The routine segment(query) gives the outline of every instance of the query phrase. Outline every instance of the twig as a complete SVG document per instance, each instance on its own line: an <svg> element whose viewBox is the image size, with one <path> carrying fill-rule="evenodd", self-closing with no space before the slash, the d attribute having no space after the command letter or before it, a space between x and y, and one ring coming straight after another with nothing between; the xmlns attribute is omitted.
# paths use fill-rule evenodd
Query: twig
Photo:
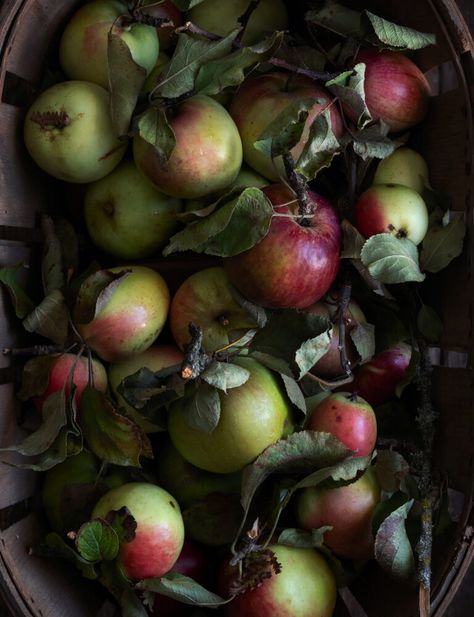
<svg viewBox="0 0 474 617"><path fill-rule="evenodd" d="M347 271L346 271L340 295L340 300L338 314L339 338L338 345L338 349L340 353L340 361L341 367L347 377L351 377L352 373L351 364L347 356L346 343L346 317L349 305L351 299L352 287Z"/></svg>
<svg viewBox="0 0 474 617"><path fill-rule="evenodd" d="M352 372L350 376L345 377L342 379L338 379L331 381L325 380L309 372L305 374L305 378L309 378L309 379L329 388L334 388L342 386L354 382L354 377Z"/></svg>
<svg viewBox="0 0 474 617"><path fill-rule="evenodd" d="M191 336L191 341L187 347L185 359L182 365L181 372L181 377L184 379L196 379L207 367L211 360L209 355L202 351L202 342L203 336L201 328L190 322L189 325L189 332Z"/></svg>
<svg viewBox="0 0 474 617"><path fill-rule="evenodd" d="M259 4L260 0L251 0L246 10L243 15L241 15L238 19L239 24L243 27L236 39L236 42L240 42L245 32L246 27L253 13Z"/></svg>
<svg viewBox="0 0 474 617"><path fill-rule="evenodd" d="M23 356L36 356L47 355L65 352L65 347L58 345L36 345L31 347L19 348L2 348L2 355Z"/></svg>
<svg viewBox="0 0 474 617"><path fill-rule="evenodd" d="M307 217L311 217L314 213L316 209L316 205L309 197L306 183L303 177L295 171L295 167L294 160L290 152L283 153L283 158L285 169L289 183L296 195L298 200L299 206L300 224L304 226L309 226L310 223Z"/></svg>

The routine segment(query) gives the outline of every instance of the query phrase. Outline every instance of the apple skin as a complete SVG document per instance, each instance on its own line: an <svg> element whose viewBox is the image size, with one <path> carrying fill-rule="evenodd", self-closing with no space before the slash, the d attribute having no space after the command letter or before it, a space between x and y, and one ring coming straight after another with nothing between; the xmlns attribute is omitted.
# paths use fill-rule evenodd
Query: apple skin
<svg viewBox="0 0 474 617"><path fill-rule="evenodd" d="M390 233L398 238L407 238L417 245L422 242L428 230L429 218L427 207L419 193L405 186L394 184L379 184L371 187L360 196L355 206L354 217L356 227L363 236L367 238L380 233Z"/></svg>
<svg viewBox="0 0 474 617"><path fill-rule="evenodd" d="M372 520L374 511L381 498L381 489L374 472L370 468L357 480L349 485L336 488L325 489L314 487L305 488L298 493L296 504L296 515L299 525L303 528L309 530L328 525L334 528L324 534L324 542L337 555L344 558L358 560L365 560L373 558L374 552L374 539L372 531Z"/></svg>
<svg viewBox="0 0 474 617"><path fill-rule="evenodd" d="M224 606L224 617L332 617L335 607L337 591L335 578L328 565L320 553L313 549L297 548L278 545L269 545L268 549L274 553L281 567L281 572L263 581L261 585L236 597L233 601ZM229 597L231 584L238 579L238 566L232 567L225 562L219 575L219 590L222 597Z"/></svg>
<svg viewBox="0 0 474 617"><path fill-rule="evenodd" d="M231 117L225 108L210 97L203 95L196 95L177 105L173 117L169 118L169 123L176 137L176 145L165 168L163 168L155 148L138 135L134 139L134 158L139 169L163 192L169 195L189 199L198 198L229 186L236 178L242 164L242 145L239 133Z"/></svg>
<svg viewBox="0 0 474 617"><path fill-rule="evenodd" d="M151 346L163 328L167 317L170 299L168 287L160 274L145 266L122 266L108 269L115 274L126 270L128 274L121 279L111 295L105 299L92 320L87 323L76 323L77 329L83 340L101 359L111 362L119 362L143 352ZM82 294L87 295L87 290L82 285ZM82 300L80 292L76 305Z"/></svg>
<svg viewBox="0 0 474 617"><path fill-rule="evenodd" d="M420 194L422 194L425 187L429 185L429 170L426 162L418 152L406 147L401 147L379 163L374 177L373 184L399 184L410 188Z"/></svg>
<svg viewBox="0 0 474 617"><path fill-rule="evenodd" d="M284 394L275 374L261 364L250 358L241 357L233 360L234 363L250 371L250 377L246 383L239 387L228 390L227 394L219 393L221 404L221 415L218 425L210 434L191 428L187 423L182 413L182 402L178 401L172 404L169 411L168 426L169 434L173 444L185 459L195 466L210 472L227 474L239 471L251 462L269 446L290 432L293 428L291 404Z"/></svg>
<svg viewBox="0 0 474 617"><path fill-rule="evenodd" d="M305 308L317 302L330 288L339 270L340 260L341 232L337 214L329 202L312 191L308 191L308 196L317 207L307 226L303 226L294 218L277 216L273 218L267 235L251 249L235 256L224 259L224 267L232 284L246 297L257 304L270 308ZM296 201L292 192L283 184L274 184L261 189L273 204L276 214L296 214L295 209L285 204Z"/></svg>
<svg viewBox="0 0 474 617"><path fill-rule="evenodd" d="M141 482L126 483L109 491L98 501L92 513L92 518L105 518L110 511L119 511L123 506L127 507L137 524L135 537L131 542L122 544L120 549L119 558L126 574L132 581L161 576L172 569L180 554L184 540L184 525L179 506L173 496L163 489L153 484Z"/></svg>
<svg viewBox="0 0 474 617"><path fill-rule="evenodd" d="M127 161L115 168L112 173L88 187L84 200L84 213L87 229L94 244L109 254L124 259L137 259L149 256L165 245L178 226L176 215L183 207L179 199L170 197L161 193L141 174L132 161Z"/></svg>
<svg viewBox="0 0 474 617"><path fill-rule="evenodd" d="M230 340L229 335L232 331L240 329L249 329L257 327L252 319L233 298L229 279L222 267L214 267L198 271L186 279L178 289L172 300L170 308L170 327L175 341L179 348L184 350L190 341L190 336L188 328L190 321L201 328L203 333L203 349L208 352L212 352L229 344Z"/></svg>
<svg viewBox="0 0 474 617"><path fill-rule="evenodd" d="M354 394L345 392L336 392L325 398L311 410L305 428L311 430L330 433L348 448L354 452L354 456L361 457L370 455L375 447L377 436L377 426L375 414L369 403Z"/></svg>
<svg viewBox="0 0 474 617"><path fill-rule="evenodd" d="M171 0L145 0L141 8L141 12L154 17L165 18L172 22L174 26L165 26L157 28L160 50L164 50L168 49L175 44L177 37L174 30L184 24L184 19L182 14Z"/></svg>
<svg viewBox="0 0 474 617"><path fill-rule="evenodd" d="M57 84L42 92L28 110L24 125L24 139L27 150L39 167L56 178L73 183L86 183L96 181L110 173L124 156L127 144L118 139L113 128L109 112L109 94L105 89L95 84L83 81L65 81ZM53 124L39 121L38 114L65 114L66 121Z"/></svg>
<svg viewBox="0 0 474 617"><path fill-rule="evenodd" d="M64 29L60 43L59 52L61 67L69 78L93 82L105 88L109 88L107 50L109 30L116 35L120 36L127 45L134 61L149 74L156 63L159 51L158 36L154 27L137 23L121 23L119 18L123 16L130 16L126 3L119 0L94 0L82 6L76 11Z"/></svg>
<svg viewBox="0 0 474 617"><path fill-rule="evenodd" d="M412 127L422 121L426 114L430 95L430 86L424 75L414 62L399 52L391 51L379 51L375 49L365 49L358 53L354 63L365 63L365 95L367 106L374 120L382 119L389 126L391 131L402 131Z"/></svg>
<svg viewBox="0 0 474 617"><path fill-rule="evenodd" d="M315 102L309 113L301 139L291 151L293 157L296 162L302 152L309 135L310 126L318 115L333 101L332 95L325 89L310 79L304 76L278 72L252 76L245 80L238 90L230 105L229 110L241 134L245 162L263 176L277 182L286 175L281 157L272 161L271 157L255 148L254 143L260 136L271 122L287 107L296 101L314 98ZM341 136L343 131L342 119L336 105L332 105L330 115L332 128L336 136Z"/></svg>

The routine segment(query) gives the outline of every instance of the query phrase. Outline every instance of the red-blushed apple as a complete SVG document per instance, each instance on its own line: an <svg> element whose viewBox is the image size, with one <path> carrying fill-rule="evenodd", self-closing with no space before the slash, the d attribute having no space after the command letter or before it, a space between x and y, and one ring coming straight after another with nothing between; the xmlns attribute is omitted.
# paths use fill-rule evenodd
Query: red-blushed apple
<svg viewBox="0 0 474 617"><path fill-rule="evenodd" d="M330 106L330 114L332 129L336 136L341 136L343 131L342 119L336 105L332 104L334 98L328 91L305 76L279 72L256 75L247 78L239 88L230 105L229 110L239 130L242 140L244 159L246 163L267 178L276 181L285 176L284 166L281 157L274 160L269 156L256 148L254 144L273 120L286 108L294 102L313 98L315 102L309 113L301 139L291 151L293 158L297 161L308 139L310 127L317 116L323 111Z"/></svg>
<svg viewBox="0 0 474 617"><path fill-rule="evenodd" d="M426 186L429 186L429 172L427 164L423 157L416 151L407 147L401 147L386 158L379 162L373 181L373 185L380 184L399 184L410 188L421 194Z"/></svg>
<svg viewBox="0 0 474 617"><path fill-rule="evenodd" d="M124 156L127 144L117 138L109 113L110 95L105 89L95 84L83 81L65 81L52 86L41 93L28 110L24 125L24 139L27 150L39 167L56 178L73 183L86 183L96 181L110 173Z"/></svg>
<svg viewBox="0 0 474 617"><path fill-rule="evenodd" d="M172 569L180 554L184 540L184 525L179 506L173 496L163 489L150 483L139 482L125 484L111 490L99 499L92 513L92 518L106 518L109 511L117 511L126 506L137 523L135 535L133 541L123 543L120 548L119 558L126 575L133 580L139 580L161 576Z"/></svg>
<svg viewBox="0 0 474 617"><path fill-rule="evenodd" d="M140 170L163 192L169 195L189 199L201 197L209 193L223 189L234 181L240 169L242 161L242 144L236 125L225 108L210 97L203 95L196 95L178 104L168 120L176 138L176 144L166 165L163 165L155 147L137 135L134 139L134 159Z"/></svg>
<svg viewBox="0 0 474 617"><path fill-rule="evenodd" d="M88 278L82 285L77 298L74 313L76 327L85 344L95 351L101 359L111 362L120 362L132 356L143 352L151 346L161 331L167 318L170 300L170 294L166 283L159 273L146 266L133 266L112 267L108 271L114 273L125 272L124 276L117 280L100 294L97 300L93 319L85 323L80 323L81 305L90 301L91 287L93 287L94 275Z"/></svg>
<svg viewBox="0 0 474 617"><path fill-rule="evenodd" d="M430 94L430 87L428 81L416 64L400 52L372 49L364 49L357 54L353 64L366 63L364 89L367 106L374 120L380 119L389 125L391 131L400 131L405 130L421 122L426 115Z"/></svg>
<svg viewBox="0 0 474 617"><path fill-rule="evenodd" d="M250 0L235 0L224 2L220 0L205 0L189 9L187 16L189 20L203 29L225 37L233 30L239 27L238 19L245 13L250 4ZM242 39L243 45L252 45L258 42L275 31L288 29L288 17L285 5L282 0L259 0L246 26Z"/></svg>
<svg viewBox="0 0 474 617"><path fill-rule="evenodd" d="M133 356L122 362L109 365L108 374L110 389L118 404L126 410L127 415L131 416L140 427L147 432L156 432L160 430L156 425L148 421L139 414L133 407L129 405L118 391L118 387L125 378L133 374L142 368L146 368L154 372L182 363L184 357L181 351L174 346L170 345L153 345L149 348L140 354Z"/></svg>
<svg viewBox="0 0 474 617"><path fill-rule="evenodd" d="M232 331L253 329L257 327L256 323L244 309L234 299L228 277L222 267L214 267L198 271L185 280L177 291L172 300L170 308L170 325L173 336L179 348L184 350L190 341L190 336L188 328L190 322L200 327L203 333L203 349L208 352L215 351L229 344L233 340Z"/></svg>
<svg viewBox="0 0 474 617"><path fill-rule="evenodd" d="M241 470L255 459L265 449L291 431L293 426L291 405L274 373L251 358L240 357L234 359L233 363L249 371L250 377L242 386L228 390L226 394L219 392L221 408L220 419L215 429L208 433L190 427L183 412L183 399L176 401L170 408L168 422L169 435L174 445L184 458L197 467L215 473L233 473Z"/></svg>
<svg viewBox="0 0 474 617"><path fill-rule="evenodd" d="M310 487L302 490L297 494L296 509L296 514L299 525L303 528L309 530L325 526L333 526L332 530L326 532L324 536L324 542L337 556L349 559L364 560L372 558L374 550L374 539L372 531L372 521L375 508L380 501L381 489L374 472L370 468L357 480L349 485L336 488L326 488Z"/></svg>
<svg viewBox="0 0 474 617"><path fill-rule="evenodd" d="M356 203L354 214L355 226L363 236L367 238L380 233L390 233L398 238L407 238L417 245L422 242L428 230L429 218L427 207L421 195L412 189L405 186L395 184L373 185L361 195Z"/></svg>
<svg viewBox="0 0 474 617"><path fill-rule="evenodd" d="M298 203L292 192L283 184L273 184L262 189L274 206L275 213L267 235L251 249L232 257L224 258L224 267L232 284L246 297L257 304L270 308L305 308L317 302L329 289L338 273L340 262L341 231L337 214L329 202L312 191L308 191L308 196L314 207L314 213L311 218L300 221L298 217Z"/></svg>
<svg viewBox="0 0 474 617"><path fill-rule="evenodd" d="M375 414L370 404L354 393L336 392L325 398L310 411L306 425L306 430L311 430L330 433L348 448L354 452L354 456L366 456L372 453L375 446L377 437L377 426Z"/></svg>
<svg viewBox="0 0 474 617"><path fill-rule="evenodd" d="M282 570L277 575L273 572L269 578L264 579L260 585L239 595L231 602L224 606L225 617L332 617L335 608L337 589L334 575L322 555L314 549L296 548L270 544L267 548L273 552ZM239 585L239 570L237 566L231 567L226 561L221 569L219 580L219 590L222 597L230 597L231 589ZM242 577L245 581L245 569Z"/></svg>
<svg viewBox="0 0 474 617"><path fill-rule="evenodd" d="M166 50L175 44L177 37L175 30L184 24L184 19L182 14L171 0L145 0L141 7L141 12L146 15L166 19L173 24L169 26L164 26L157 27L157 33L161 50Z"/></svg>
<svg viewBox="0 0 474 617"><path fill-rule="evenodd" d="M133 161L127 161L114 169L112 173L88 187L84 200L84 216L89 235L96 246L114 256L133 260L149 256L165 245L178 226L176 215L182 208L181 200L163 194L140 173Z"/></svg>

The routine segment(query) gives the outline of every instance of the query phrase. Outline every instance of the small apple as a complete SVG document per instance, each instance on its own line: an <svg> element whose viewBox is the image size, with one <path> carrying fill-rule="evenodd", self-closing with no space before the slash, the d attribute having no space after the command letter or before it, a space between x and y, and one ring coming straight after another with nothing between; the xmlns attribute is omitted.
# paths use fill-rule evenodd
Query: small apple
<svg viewBox="0 0 474 617"><path fill-rule="evenodd" d="M257 328L256 323L251 317L234 299L228 277L222 267L214 267L198 271L185 280L177 291L172 300L170 308L170 325L173 336L179 348L184 350L190 341L190 336L188 328L190 322L200 327L203 333L203 350L210 352L215 351L227 345L233 340L232 333L239 330Z"/></svg>
<svg viewBox="0 0 474 617"><path fill-rule="evenodd" d="M171 22L174 25L166 26L161 26L157 28L157 32L159 41L161 51L168 49L175 44L177 37L175 32L176 28L181 27L184 23L183 15L173 3L171 0L145 0L140 9L142 13L154 17L163 18Z"/></svg>
<svg viewBox="0 0 474 617"><path fill-rule="evenodd" d="M166 166L163 166L155 147L137 135L134 139L134 158L139 169L163 192L169 195L189 199L198 198L229 186L236 178L242 162L242 146L239 133L232 118L224 107L208 96L197 95L187 99L178 105L169 119L169 123L176 137L176 145Z"/></svg>
<svg viewBox="0 0 474 617"><path fill-rule="evenodd" d="M61 180L74 183L86 183L96 181L110 173L124 156L127 144L117 138L109 114L109 94L105 89L95 84L83 81L65 81L57 84L42 92L27 112L24 125L24 139L27 150L38 166L51 175Z"/></svg>
<svg viewBox="0 0 474 617"><path fill-rule="evenodd" d="M171 570L178 558L184 542L184 525L179 506L173 496L163 489L150 483L140 482L132 482L110 490L98 501L92 512L92 518L105 518L110 511L117 511L126 506L137 523L135 536L132 541L121 545L119 558L127 577L134 580L158 577Z"/></svg>
<svg viewBox="0 0 474 617"><path fill-rule="evenodd" d="M308 191L308 195L315 207L314 214L302 224L297 218L297 200L285 184L273 184L262 189L273 205L278 216L274 216L267 235L251 249L232 257L224 258L224 267L232 284L248 299L260 305L271 308L305 308L315 303L328 291L339 270L340 254L341 232L337 214L329 202L312 191Z"/></svg>
<svg viewBox="0 0 474 617"><path fill-rule="evenodd" d="M176 214L182 207L180 200L162 194L141 174L132 161L119 165L112 173L88 187L84 200L84 213L87 229L91 238L96 246L110 254L123 259L139 259L150 255L166 244L178 225Z"/></svg>
<svg viewBox="0 0 474 617"><path fill-rule="evenodd" d="M197 467L215 473L227 474L239 471L254 460L266 448L277 441L292 429L291 405L274 373L251 358L240 357L233 359L234 363L250 371L250 378L242 386L228 390L227 394L219 393L221 408L220 420L216 428L210 433L203 432L190 427L182 411L183 401L178 399L170 408L168 426L170 437L174 445L184 458Z"/></svg>
<svg viewBox="0 0 474 617"><path fill-rule="evenodd" d="M312 487L301 490L297 495L296 510L297 519L302 528L309 530L331 525L333 529L325 533L324 542L337 556L349 559L364 560L372 558L374 551L374 539L372 531L372 520L375 509L381 498L381 489L374 472L369 468L359 479L348 485L336 488L324 488Z"/></svg>
<svg viewBox="0 0 474 617"><path fill-rule="evenodd" d="M370 404L355 394L344 392L336 392L325 398L310 411L306 426L306 430L311 430L330 433L348 448L353 451L355 456L363 457L371 454L375 447L377 436L377 426L375 414Z"/></svg>
<svg viewBox="0 0 474 617"><path fill-rule="evenodd" d="M429 218L427 207L419 193L405 186L394 184L379 184L371 187L360 196L356 204L354 213L355 225L361 234L367 238L380 233L390 233L398 238L407 238L417 245L422 242L428 230Z"/></svg>
<svg viewBox="0 0 474 617"><path fill-rule="evenodd" d="M66 26L61 37L59 52L61 67L69 78L93 82L105 88L109 88L107 50L109 32L120 37L125 42L129 49L134 62L143 68L149 74L156 63L159 51L159 45L157 33L154 27L132 21L126 2L119 0L94 0L80 7L74 14Z"/></svg>
<svg viewBox="0 0 474 617"><path fill-rule="evenodd" d="M374 177L373 184L399 184L410 188L420 194L422 194L425 187L429 185L429 172L427 164L423 157L417 152L407 147L401 147L379 163Z"/></svg>
<svg viewBox="0 0 474 617"><path fill-rule="evenodd" d="M336 601L337 589L334 575L322 555L314 549L298 548L269 544L268 549L273 552L282 571L276 575L273 571L270 577L264 579L262 583L236 597L228 604L224 606L224 617L332 617ZM224 597L229 597L232 586L239 583L239 566L232 567L225 561L220 573L219 582L220 593ZM245 569L242 575L245 581Z"/></svg>
<svg viewBox="0 0 474 617"><path fill-rule="evenodd" d="M167 317L170 299L168 287L162 276L150 268L143 266L122 266L109 269L108 272L117 273L124 272L124 276L107 287L98 297L93 318L85 323L81 323L84 306L90 306L91 299L95 298L94 275L90 276L81 286L74 310L74 316L77 329L85 344L95 351L101 359L111 362L120 362L149 348L163 328Z"/></svg>

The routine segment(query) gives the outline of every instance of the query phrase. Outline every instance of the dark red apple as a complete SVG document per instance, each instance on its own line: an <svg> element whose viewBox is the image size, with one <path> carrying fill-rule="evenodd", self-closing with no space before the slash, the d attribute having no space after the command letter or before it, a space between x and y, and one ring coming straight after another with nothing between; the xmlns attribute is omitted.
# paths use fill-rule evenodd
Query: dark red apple
<svg viewBox="0 0 474 617"><path fill-rule="evenodd" d="M184 21L182 13L178 9L170 0L145 0L141 9L142 12L148 15L169 20L174 25L158 27L157 30L159 40L160 50L164 51L173 45L176 41L177 37L175 33L175 29L183 25Z"/></svg>
<svg viewBox="0 0 474 617"><path fill-rule="evenodd" d="M315 208L313 216L300 223L297 216L298 206L297 200L289 188L283 184L273 184L262 189L273 205L276 213L272 220L268 234L253 248L238 255L224 259L224 267L231 281L243 295L257 304L271 308L305 308L318 301L327 291L333 282L339 269L340 259L341 232L337 214L329 202L312 191L307 192Z"/></svg>

